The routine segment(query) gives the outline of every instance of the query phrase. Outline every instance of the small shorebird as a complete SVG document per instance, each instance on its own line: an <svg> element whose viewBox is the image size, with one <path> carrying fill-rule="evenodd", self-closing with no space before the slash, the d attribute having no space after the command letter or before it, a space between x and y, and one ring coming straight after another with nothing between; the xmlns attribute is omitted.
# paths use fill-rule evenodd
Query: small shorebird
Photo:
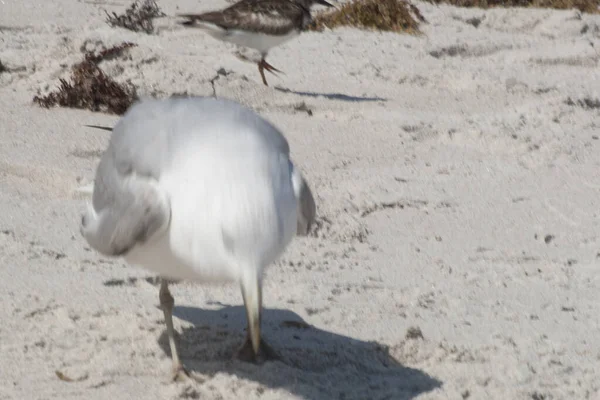
<svg viewBox="0 0 600 400"><path fill-rule="evenodd" d="M110 141L97 167L91 202L82 216L80 230L89 245L104 256L122 256L128 263L141 266L158 274L162 279L159 296L165 319L173 364L173 379L189 376L180 360L176 346L172 316L174 301L168 287L168 280L187 280L202 283L234 282L240 285L248 321L247 339L236 355L244 361L255 362L258 356L273 357L273 352L261 338L262 280L264 269L281 255L296 234L306 236L315 219L316 207L310 188L300 171L291 160L287 141L280 131L253 111L231 100L197 97L144 100L133 105L112 130Z"/></svg>
<svg viewBox="0 0 600 400"><path fill-rule="evenodd" d="M220 11L209 12L201 14L179 14L179 16L188 19L181 23L185 26L200 28L204 30L214 38L241 46L257 50L261 54L261 59L257 64L264 85L268 86L264 73L265 69L271 73L282 72L265 61L268 51L273 48L299 35L309 25L312 20L310 8L313 4L318 4L333 8L333 5L324 0L242 0Z"/></svg>

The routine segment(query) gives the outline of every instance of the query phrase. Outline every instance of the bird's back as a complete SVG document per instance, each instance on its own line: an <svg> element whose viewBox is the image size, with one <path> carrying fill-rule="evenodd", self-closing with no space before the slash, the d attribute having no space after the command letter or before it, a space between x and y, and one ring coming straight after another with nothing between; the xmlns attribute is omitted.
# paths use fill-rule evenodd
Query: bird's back
<svg viewBox="0 0 600 400"><path fill-rule="evenodd" d="M245 0L234 4L220 11L213 11L200 14L178 14L182 17L189 19L181 24L185 26L194 26L203 27L201 23L209 23L225 30L241 29L246 31L269 34L279 36L289 34L291 30L303 28L309 23L311 18L309 9L296 1L282 0L276 3L270 0Z"/></svg>
<svg viewBox="0 0 600 400"><path fill-rule="evenodd" d="M278 130L251 111L234 102L209 98L150 100L135 105L115 127L108 150L99 167L93 203L96 212L119 205L114 200L131 188L122 182L149 182L169 204L169 228L150 241L139 242L124 255L127 260L173 278L208 280L236 280L240 263L250 263L261 267L273 261L291 240L296 229L297 200L291 178L294 168L290 160L288 143Z"/></svg>

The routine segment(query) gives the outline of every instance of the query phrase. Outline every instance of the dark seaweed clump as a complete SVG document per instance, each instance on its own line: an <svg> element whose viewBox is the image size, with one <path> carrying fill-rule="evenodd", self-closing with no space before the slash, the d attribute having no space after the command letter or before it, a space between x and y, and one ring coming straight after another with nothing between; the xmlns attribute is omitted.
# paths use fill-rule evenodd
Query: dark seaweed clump
<svg viewBox="0 0 600 400"><path fill-rule="evenodd" d="M115 81L103 72L98 65L103 60L118 56L127 49L137 45L125 42L120 45L109 48L97 53L87 52L83 61L72 66L70 80L60 78L58 89L44 96L34 96L33 101L39 105L46 108L57 106L81 109L86 109L96 112L104 112L121 115L138 99L135 87L129 84L122 84Z"/></svg>
<svg viewBox="0 0 600 400"><path fill-rule="evenodd" d="M126 9L125 13L119 15L114 12L110 13L106 12L107 16L106 22L112 27L120 27L137 32L143 32L150 34L154 32L153 18L162 17L166 15L161 10L155 0L145 0L141 1L137 0Z"/></svg>
<svg viewBox="0 0 600 400"><path fill-rule="evenodd" d="M425 20L416 6L404 0L354 0L331 12L326 12L315 16L313 23L309 29L318 31L322 31L326 27L332 29L339 26L349 26L364 29L372 29L382 31L387 31L413 33L419 33L419 23Z"/></svg>

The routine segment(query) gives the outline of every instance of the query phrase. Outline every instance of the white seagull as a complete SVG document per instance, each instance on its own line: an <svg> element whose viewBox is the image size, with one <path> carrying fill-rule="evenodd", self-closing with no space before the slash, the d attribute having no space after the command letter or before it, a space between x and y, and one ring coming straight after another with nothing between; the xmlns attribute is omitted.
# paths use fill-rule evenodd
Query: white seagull
<svg viewBox="0 0 600 400"><path fill-rule="evenodd" d="M122 256L128 263L141 266L162 276L159 297L165 320L173 364L173 379L189 375L181 363L176 347L172 317L174 302L168 288L168 280L187 280L202 283L234 282L240 285L248 320L248 334L237 356L244 361L255 361L259 355L269 356L270 350L260 336L263 270L280 256L296 234L306 236L314 222L316 210L314 199L306 180L291 160L288 142L278 129L250 109L230 100L198 97L145 100L133 105L113 128L109 144L97 167L91 202L81 219L81 233L91 247L105 256Z"/></svg>

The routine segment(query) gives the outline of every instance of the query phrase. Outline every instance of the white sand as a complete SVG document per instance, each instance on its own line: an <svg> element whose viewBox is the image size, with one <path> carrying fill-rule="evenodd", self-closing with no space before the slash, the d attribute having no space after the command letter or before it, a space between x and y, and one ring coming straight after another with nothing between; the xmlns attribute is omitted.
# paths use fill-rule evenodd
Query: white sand
<svg viewBox="0 0 600 400"><path fill-rule="evenodd" d="M158 21L159 35L145 35L107 26L102 8L122 12L130 1L0 0L0 60L12 70L0 76L0 399L534 399L600 399L600 109L580 107L579 100L600 101L600 17L569 11L509 9L485 11L417 3L428 21L421 37L345 29L306 34L271 51L268 61L287 75L267 75L271 88L263 87L256 66L234 57L235 48L198 31L180 29L169 18ZM118 81L130 80L145 94L164 96L177 92L211 95L211 81L222 67L228 74L215 81L216 93L251 106L282 128L317 197L320 226L317 236L295 240L281 261L268 270L265 285L264 337L281 353L283 361L256 366L230 360L242 340L245 319L238 287L173 286L183 362L203 379L203 383L167 383L170 365L157 289L147 271L102 258L87 248L77 229L85 195L75 190L89 183L110 133L81 127L85 124L113 125L118 116L61 108L44 110L30 102L38 90L49 91L82 56L81 48L98 49L128 40L139 44L123 57L100 65ZM226 1L159 1L167 15L224 7ZM409 327L419 327L425 339L404 339ZM67 383L56 376L56 370L77 381ZM303 102L313 113L295 110ZM285 321L305 321L304 328Z"/></svg>

